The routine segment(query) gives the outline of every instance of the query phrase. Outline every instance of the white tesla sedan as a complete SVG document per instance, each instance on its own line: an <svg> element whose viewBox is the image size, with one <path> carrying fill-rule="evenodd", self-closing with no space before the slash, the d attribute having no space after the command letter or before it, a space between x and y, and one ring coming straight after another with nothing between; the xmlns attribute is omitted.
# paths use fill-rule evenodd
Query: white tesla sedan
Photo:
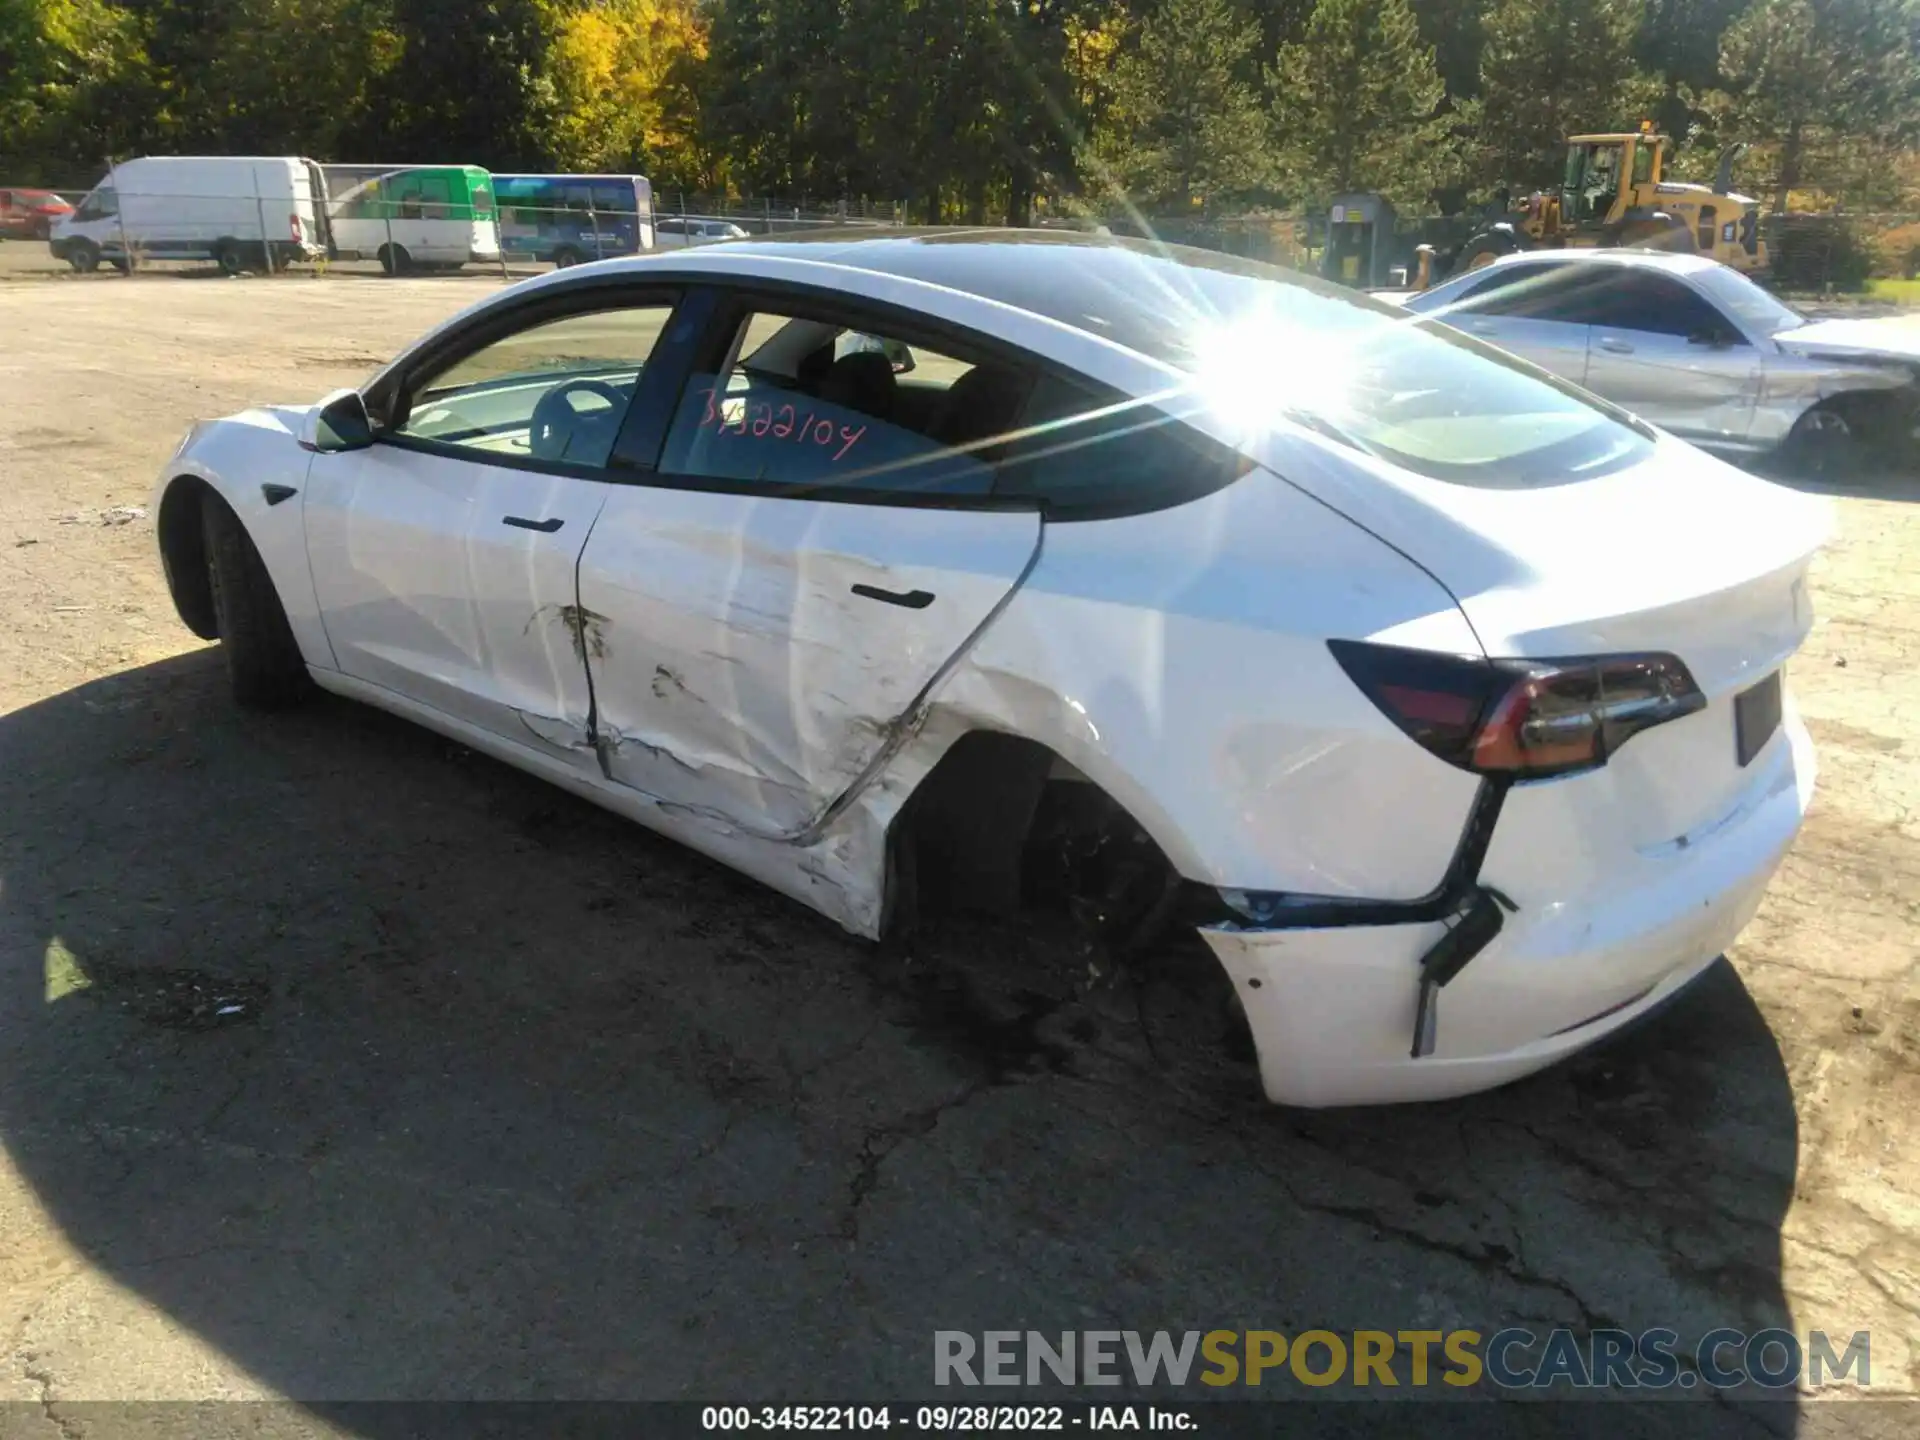
<svg viewBox="0 0 1920 1440"><path fill-rule="evenodd" d="M711 854L871 938L940 903L1013 910L1046 889L1122 953L1168 923L1196 928L1234 984L1272 1100L1309 1106L1441 1097L1500 1084L1577 1050L1662 1002L1713 961L1751 917L1808 804L1815 761L1781 674L1811 624L1805 569L1826 528L1824 504L1738 472L1477 341L1343 289L1225 256L1059 232L927 232L722 247L600 262L513 286L449 320L355 391L198 425L162 471L155 503L162 560L184 622L222 645L241 702L284 704L312 684L411 718Z"/></svg>

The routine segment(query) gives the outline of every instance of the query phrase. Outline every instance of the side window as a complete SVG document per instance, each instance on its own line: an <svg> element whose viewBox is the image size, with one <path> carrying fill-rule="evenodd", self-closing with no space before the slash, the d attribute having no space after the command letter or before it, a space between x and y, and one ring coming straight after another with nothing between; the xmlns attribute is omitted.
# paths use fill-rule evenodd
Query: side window
<svg viewBox="0 0 1920 1440"><path fill-rule="evenodd" d="M89 220L112 217L118 214L117 193L111 185L104 185L97 188L86 197L76 213L76 219Z"/></svg>
<svg viewBox="0 0 1920 1440"><path fill-rule="evenodd" d="M1040 500L1051 521L1167 509L1224 488L1250 468L1245 458L1192 430L1164 411L1087 383L1043 375L1037 382L1019 425L1019 438L1001 469L997 494Z"/></svg>
<svg viewBox="0 0 1920 1440"><path fill-rule="evenodd" d="M1683 338L1704 334L1723 335L1730 341L1738 337L1717 311L1691 288L1669 276L1642 271L1628 271L1609 293L1606 312L1593 323L1616 329Z"/></svg>
<svg viewBox="0 0 1920 1440"><path fill-rule="evenodd" d="M1515 265L1505 272L1497 289L1474 293L1467 303L1458 307L1459 312L1576 325L1594 324L1596 311L1604 305L1601 296L1609 277L1593 268L1560 262L1542 262L1537 264Z"/></svg>
<svg viewBox="0 0 1920 1440"><path fill-rule="evenodd" d="M654 304L599 311L534 324L464 356L431 376L408 382L411 401L406 418L388 433L474 452L474 458L503 457L598 467L607 464L642 369L673 311L665 301Z"/></svg>
<svg viewBox="0 0 1920 1440"><path fill-rule="evenodd" d="M1027 394L1026 374L996 361L929 348L896 336L876 334L825 318L762 311L743 320L723 370L692 375L667 440L660 469L670 474L809 489L861 488L912 494L986 496L994 489L994 462Z"/></svg>
<svg viewBox="0 0 1920 1440"><path fill-rule="evenodd" d="M1501 315L1516 313L1511 307L1517 302L1522 302L1528 293L1537 289L1549 274L1565 267L1551 262L1537 262L1495 267L1483 278L1470 284L1463 293L1463 297L1450 308L1461 313Z"/></svg>

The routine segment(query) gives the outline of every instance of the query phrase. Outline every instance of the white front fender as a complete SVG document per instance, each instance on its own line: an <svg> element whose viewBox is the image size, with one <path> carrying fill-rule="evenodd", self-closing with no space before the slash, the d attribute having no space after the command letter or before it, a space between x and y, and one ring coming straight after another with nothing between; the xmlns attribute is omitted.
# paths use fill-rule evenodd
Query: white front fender
<svg viewBox="0 0 1920 1440"><path fill-rule="evenodd" d="M197 481L214 491L240 518L271 576L304 659L311 666L334 669L334 657L321 622L305 544L302 500L310 456L296 441L308 407L273 407L251 410L195 426L159 474L150 506L161 557L182 620L204 635L193 587L205 581L189 567L205 564L194 517L181 507L189 503Z"/></svg>

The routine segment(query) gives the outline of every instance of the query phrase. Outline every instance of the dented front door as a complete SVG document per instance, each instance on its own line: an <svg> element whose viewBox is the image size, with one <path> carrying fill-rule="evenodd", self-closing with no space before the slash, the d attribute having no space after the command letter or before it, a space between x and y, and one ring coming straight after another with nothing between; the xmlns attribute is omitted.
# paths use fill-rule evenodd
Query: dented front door
<svg viewBox="0 0 1920 1440"><path fill-rule="evenodd" d="M598 632L578 611L574 580L578 554L612 486L604 482L511 468L382 441L365 450L315 455L309 472L304 517L316 595L337 666L342 672L513 741L593 767L588 738L590 703L586 660Z"/></svg>
<svg viewBox="0 0 1920 1440"><path fill-rule="evenodd" d="M618 488L598 519L580 565L580 603L598 628L588 654L602 764L611 779L736 828L773 836L798 837L873 767L905 716L1017 587L1040 543L1041 519L1034 512L929 508L646 487Z"/></svg>

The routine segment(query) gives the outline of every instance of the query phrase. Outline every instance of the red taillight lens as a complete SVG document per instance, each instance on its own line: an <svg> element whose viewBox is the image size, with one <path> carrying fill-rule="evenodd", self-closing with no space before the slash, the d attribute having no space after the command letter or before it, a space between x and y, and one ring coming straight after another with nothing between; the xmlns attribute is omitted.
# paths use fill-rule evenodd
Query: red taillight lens
<svg viewBox="0 0 1920 1440"><path fill-rule="evenodd" d="M1633 734L1705 708L1706 699L1681 660L1669 654L1635 654L1547 661L1487 660L1347 641L1328 642L1337 661L1374 704L1410 736L1441 759L1474 772L1532 779L1598 767Z"/></svg>

